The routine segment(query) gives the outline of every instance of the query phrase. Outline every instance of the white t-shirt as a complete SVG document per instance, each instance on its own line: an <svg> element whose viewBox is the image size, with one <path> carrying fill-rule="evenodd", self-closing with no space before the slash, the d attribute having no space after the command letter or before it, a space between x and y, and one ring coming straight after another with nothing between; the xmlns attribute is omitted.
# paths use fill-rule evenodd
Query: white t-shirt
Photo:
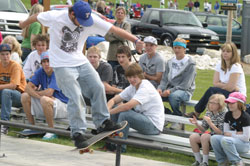
<svg viewBox="0 0 250 166"><path fill-rule="evenodd" d="M224 83L228 83L229 81L230 75L233 73L240 73L240 75L237 82L237 87L239 88L239 92L240 92L246 96L246 88L245 77L244 72L241 65L237 63L238 64L233 64L230 70L225 73L221 68L221 62L217 64L215 69L218 73L219 71L219 77L221 82Z"/></svg>
<svg viewBox="0 0 250 166"><path fill-rule="evenodd" d="M98 17L93 14L92 15L94 21L93 25L89 27L77 26L73 24L69 17L67 9L60 11L49 11L40 13L37 18L39 22L45 26L49 27L50 41L49 51L50 57L50 67L73 67L88 63L87 59L82 53L85 42L89 35L96 34L103 36L108 32L112 25Z"/></svg>
<svg viewBox="0 0 250 166"><path fill-rule="evenodd" d="M11 52L11 56L10 59L14 61L15 61L21 65L22 65L22 61L18 53L17 52L13 52L12 54Z"/></svg>
<svg viewBox="0 0 250 166"><path fill-rule="evenodd" d="M132 99L137 100L140 104L138 105L134 108L136 112L139 112L143 114L149 118L158 130L162 131L163 129L165 117L164 114L164 108L162 100L159 94L152 84L147 80L142 80L142 81L137 91L134 86L131 85L129 86L119 94L122 99L128 101Z"/></svg>
<svg viewBox="0 0 250 166"><path fill-rule="evenodd" d="M180 60L177 60L176 57L173 59L172 64L172 74L171 72L172 76L172 80L178 73L179 75L179 73L184 66L188 60L189 58L187 56L183 56L185 57Z"/></svg>
<svg viewBox="0 0 250 166"><path fill-rule="evenodd" d="M24 74L26 79L32 78L30 77L33 75L35 71L41 67L41 61L40 56L36 50L34 51L32 51L28 56L24 66L23 69Z"/></svg>

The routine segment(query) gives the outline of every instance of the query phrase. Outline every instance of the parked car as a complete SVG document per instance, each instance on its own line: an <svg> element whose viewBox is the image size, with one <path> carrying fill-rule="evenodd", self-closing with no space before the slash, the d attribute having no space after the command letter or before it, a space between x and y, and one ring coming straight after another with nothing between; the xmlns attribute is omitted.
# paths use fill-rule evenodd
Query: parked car
<svg viewBox="0 0 250 166"><path fill-rule="evenodd" d="M183 38L187 40L187 48L192 52L196 52L197 48L205 48L218 49L220 48L219 43L219 38L216 33L208 29L203 28L203 26L196 16L192 12L186 11L167 9L152 8L148 8L145 12L140 21L131 19L126 20L131 23L131 32L136 35L140 35L143 39L143 37L152 35L158 40L160 44L166 45L168 46L172 46L174 40L178 37Z"/></svg>
<svg viewBox="0 0 250 166"><path fill-rule="evenodd" d="M21 0L0 0L0 30L3 36L4 37L8 35L12 35L16 37L18 41L22 41L23 37L21 35L22 31L18 24L19 24L19 21L24 20L28 17L29 14L27 9L25 7Z"/></svg>
<svg viewBox="0 0 250 166"><path fill-rule="evenodd" d="M218 34L220 43L224 43L226 42L227 24L228 20L228 16L226 15L217 14L209 13L195 12L194 14L196 15L201 22L202 23L207 23L208 26L206 28L211 30L217 33ZM238 46L240 46L241 42L241 35L242 27L240 23L234 19L232 21L232 42L233 42Z"/></svg>

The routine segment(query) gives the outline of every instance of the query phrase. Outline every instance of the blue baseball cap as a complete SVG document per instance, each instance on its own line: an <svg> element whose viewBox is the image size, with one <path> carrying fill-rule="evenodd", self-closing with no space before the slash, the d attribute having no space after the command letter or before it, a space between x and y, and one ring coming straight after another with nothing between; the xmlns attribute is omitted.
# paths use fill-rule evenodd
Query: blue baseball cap
<svg viewBox="0 0 250 166"><path fill-rule="evenodd" d="M0 47L0 52L4 51L8 51L11 52L11 49L9 45L7 44L1 44Z"/></svg>
<svg viewBox="0 0 250 166"><path fill-rule="evenodd" d="M93 19L91 15L91 10L92 12L90 5L88 3L81 0L77 1L73 6L74 7L72 7L76 18L79 23L84 26L89 26L93 25Z"/></svg>
<svg viewBox="0 0 250 166"><path fill-rule="evenodd" d="M48 51L44 51L46 52L42 52L40 56L41 61L47 59L49 59L49 55Z"/></svg>

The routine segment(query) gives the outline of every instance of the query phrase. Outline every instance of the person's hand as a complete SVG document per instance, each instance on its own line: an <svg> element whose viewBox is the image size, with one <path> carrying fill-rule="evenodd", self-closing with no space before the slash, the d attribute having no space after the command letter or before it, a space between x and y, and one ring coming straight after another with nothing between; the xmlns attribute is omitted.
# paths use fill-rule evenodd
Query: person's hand
<svg viewBox="0 0 250 166"><path fill-rule="evenodd" d="M25 28L24 21L19 21L19 26L21 29Z"/></svg>
<svg viewBox="0 0 250 166"><path fill-rule="evenodd" d="M170 94L171 93L170 90L164 90L162 94L162 97L168 97Z"/></svg>
<svg viewBox="0 0 250 166"><path fill-rule="evenodd" d="M232 135L232 134L228 132L224 132L224 136L228 136L231 137Z"/></svg>
<svg viewBox="0 0 250 166"><path fill-rule="evenodd" d="M189 119L190 123L195 124L197 124L197 120L195 116L192 116L194 117Z"/></svg>
<svg viewBox="0 0 250 166"><path fill-rule="evenodd" d="M160 95L161 97L162 95L162 90L161 89L157 89L157 90Z"/></svg>
<svg viewBox="0 0 250 166"><path fill-rule="evenodd" d="M140 40L137 40L135 44L136 44L136 48L137 52L141 54L143 51L144 46L144 42Z"/></svg>
<svg viewBox="0 0 250 166"><path fill-rule="evenodd" d="M212 122L210 117L206 116L204 116L203 119L204 120L209 124L213 123Z"/></svg>

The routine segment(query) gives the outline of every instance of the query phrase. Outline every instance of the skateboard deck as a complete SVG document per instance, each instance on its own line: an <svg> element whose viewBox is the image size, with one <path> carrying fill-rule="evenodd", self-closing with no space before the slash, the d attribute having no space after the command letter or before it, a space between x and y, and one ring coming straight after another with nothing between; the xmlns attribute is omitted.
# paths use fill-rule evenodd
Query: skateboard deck
<svg viewBox="0 0 250 166"><path fill-rule="evenodd" d="M28 131L24 131L16 132L18 135L18 137L26 137L34 135L42 135L46 133L43 131L30 130Z"/></svg>
<svg viewBox="0 0 250 166"><path fill-rule="evenodd" d="M128 122L127 121L123 121L120 123L122 127L120 129L109 131L105 131L98 134L85 141L85 142L87 146L83 148L76 148L73 150L79 150L79 153L82 154L86 152L88 152L92 153L93 151L94 150L88 148L90 147L101 140L109 136L118 136L122 137L124 135L122 134L117 134L117 132L125 128Z"/></svg>

